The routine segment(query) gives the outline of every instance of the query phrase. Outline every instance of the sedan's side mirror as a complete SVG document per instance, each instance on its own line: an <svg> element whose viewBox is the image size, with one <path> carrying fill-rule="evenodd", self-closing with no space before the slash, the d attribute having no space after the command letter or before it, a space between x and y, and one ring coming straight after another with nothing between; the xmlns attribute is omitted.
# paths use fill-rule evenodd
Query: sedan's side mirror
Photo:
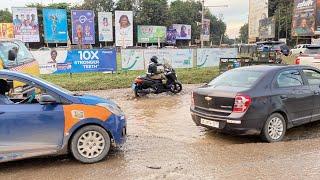
<svg viewBox="0 0 320 180"><path fill-rule="evenodd" d="M9 49L8 56L8 60L13 61L15 61L17 57L17 52L14 48L10 50Z"/></svg>
<svg viewBox="0 0 320 180"><path fill-rule="evenodd" d="M53 104L57 103L56 99L50 95L42 95L40 98L39 103L42 105L46 105Z"/></svg>

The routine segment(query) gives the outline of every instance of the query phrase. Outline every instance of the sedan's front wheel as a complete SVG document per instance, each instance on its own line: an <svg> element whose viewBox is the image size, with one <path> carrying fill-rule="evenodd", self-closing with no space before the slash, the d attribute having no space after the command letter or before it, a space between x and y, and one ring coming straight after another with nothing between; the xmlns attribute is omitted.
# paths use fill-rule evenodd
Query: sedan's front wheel
<svg viewBox="0 0 320 180"><path fill-rule="evenodd" d="M106 131L102 128L98 126L90 125L91 126L86 126L77 131L75 135L73 137L70 144L71 148L72 155L79 161L83 163L94 163L99 161L105 158L109 151L111 142L110 137Z"/></svg>
<svg viewBox="0 0 320 180"><path fill-rule="evenodd" d="M284 137L286 132L286 122L281 114L277 113L274 113L269 117L265 123L262 131L261 134L262 139L266 141L271 143L274 142L278 142L282 140L283 140Z"/></svg>

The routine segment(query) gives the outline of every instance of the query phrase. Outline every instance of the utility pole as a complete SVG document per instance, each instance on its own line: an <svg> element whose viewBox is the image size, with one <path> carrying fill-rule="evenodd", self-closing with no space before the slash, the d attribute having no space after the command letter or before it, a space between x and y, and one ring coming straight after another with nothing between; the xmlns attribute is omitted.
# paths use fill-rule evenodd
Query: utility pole
<svg viewBox="0 0 320 180"><path fill-rule="evenodd" d="M201 49L204 45L204 43L202 33L203 28L204 24L204 11L205 7L210 7L214 8L221 7L226 7L224 8L228 7L228 5L224 5L210 6L206 6L204 5L205 1L206 0L203 0L201 1L202 5L201 16L202 14L201 23L200 37L201 43Z"/></svg>

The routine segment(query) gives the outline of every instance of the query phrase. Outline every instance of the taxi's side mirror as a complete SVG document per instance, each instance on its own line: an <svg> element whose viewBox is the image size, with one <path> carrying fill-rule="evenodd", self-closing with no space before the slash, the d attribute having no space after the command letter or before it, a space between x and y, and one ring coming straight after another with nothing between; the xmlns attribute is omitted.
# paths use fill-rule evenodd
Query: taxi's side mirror
<svg viewBox="0 0 320 180"><path fill-rule="evenodd" d="M41 95L40 100L39 98L39 103L42 105L46 105L53 104L57 103L56 99L50 95Z"/></svg>
<svg viewBox="0 0 320 180"><path fill-rule="evenodd" d="M15 49L11 49L10 51L9 49L8 56L8 60L13 61L15 61L17 57L17 51Z"/></svg>

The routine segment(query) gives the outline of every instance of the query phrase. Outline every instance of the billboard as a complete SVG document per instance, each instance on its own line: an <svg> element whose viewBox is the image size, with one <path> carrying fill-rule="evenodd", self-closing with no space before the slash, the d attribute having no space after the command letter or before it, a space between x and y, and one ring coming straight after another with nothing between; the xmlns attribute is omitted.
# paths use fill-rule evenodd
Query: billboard
<svg viewBox="0 0 320 180"><path fill-rule="evenodd" d="M292 21L292 36L312 36L315 34L316 12L316 0L294 0L294 9Z"/></svg>
<svg viewBox="0 0 320 180"><path fill-rule="evenodd" d="M0 23L0 38L13 38L14 36L14 32L13 34L14 28L13 23Z"/></svg>
<svg viewBox="0 0 320 180"><path fill-rule="evenodd" d="M35 8L23 8L13 7L12 10L13 19L14 31L14 37L24 42L40 42L39 33L39 26L38 22L37 9Z"/></svg>
<svg viewBox="0 0 320 180"><path fill-rule="evenodd" d="M72 43L75 44L81 44L79 45L86 44L95 44L95 34L94 19L94 15L93 11L89 10L71 10L72 31Z"/></svg>
<svg viewBox="0 0 320 180"><path fill-rule="evenodd" d="M167 44L175 45L176 43L176 37L177 33L176 29L170 28L168 28L167 31Z"/></svg>
<svg viewBox="0 0 320 180"><path fill-rule="evenodd" d="M102 42L112 42L113 40L113 30L112 13L110 12L98 12L98 21L99 37L99 41Z"/></svg>
<svg viewBox="0 0 320 180"><path fill-rule="evenodd" d="M68 41L67 14L65 9L45 9L47 8L43 9L43 13L44 33L44 38L46 43L65 43Z"/></svg>
<svg viewBox="0 0 320 180"><path fill-rule="evenodd" d="M264 18L266 19L261 19L259 22L259 37L260 39L264 39L275 38L275 19L273 18Z"/></svg>
<svg viewBox="0 0 320 180"><path fill-rule="evenodd" d="M115 26L116 46L126 47L129 46L133 46L133 12L131 11L115 11Z"/></svg>
<svg viewBox="0 0 320 180"><path fill-rule="evenodd" d="M46 74L69 73L76 73L89 72L112 71L116 71L116 49L107 49L85 50L72 50L68 51L64 50L54 50L49 51L32 51L33 55L39 64L41 74Z"/></svg>
<svg viewBox="0 0 320 180"><path fill-rule="evenodd" d="M179 40L191 40L191 25L179 24L174 24L172 25L173 29L175 29L177 33L176 34L176 39Z"/></svg>
<svg viewBox="0 0 320 180"><path fill-rule="evenodd" d="M210 41L210 20L208 19L204 19L203 21L202 32L201 37L202 35L202 40L205 41Z"/></svg>
<svg viewBox="0 0 320 180"><path fill-rule="evenodd" d="M143 70L145 69L144 56L144 50L140 49L122 49L121 52L121 58L122 66L122 70L126 71L131 70Z"/></svg>
<svg viewBox="0 0 320 180"><path fill-rule="evenodd" d="M141 43L158 43L158 40L162 43L166 42L166 27L164 26L138 26L138 42Z"/></svg>
<svg viewBox="0 0 320 180"><path fill-rule="evenodd" d="M219 66L220 62L220 58L236 58L238 54L238 49L236 48L203 48L201 49L197 49L197 67L210 67Z"/></svg>
<svg viewBox="0 0 320 180"><path fill-rule="evenodd" d="M259 37L259 21L262 19L268 18L268 0L249 0L249 39L254 39L258 37Z"/></svg>

